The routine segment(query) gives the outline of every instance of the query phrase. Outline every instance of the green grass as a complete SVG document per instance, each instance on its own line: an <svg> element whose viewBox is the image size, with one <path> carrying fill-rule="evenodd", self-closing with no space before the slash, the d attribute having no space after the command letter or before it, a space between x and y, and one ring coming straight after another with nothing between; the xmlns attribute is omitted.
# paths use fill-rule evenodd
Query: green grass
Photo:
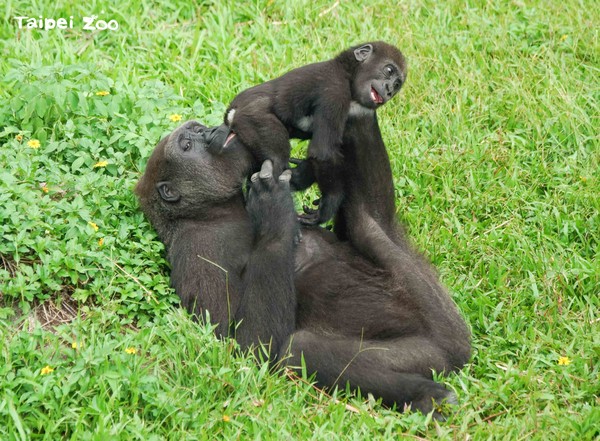
<svg viewBox="0 0 600 441"><path fill-rule="evenodd" d="M599 12L593 1L467 2L463 1L243 2L130 1L54 2L7 0L0 26L0 348L0 439L393 439L598 439L600 423L600 185L599 94L600 75ZM392 162L399 213L415 242L433 261L473 331L474 354L470 365L446 382L457 391L461 404L447 422L437 423L419 414L397 414L367 400L322 395L304 383L272 375L236 353L231 343L216 341L209 327L195 324L176 307L160 242L138 209L132 190L156 141L178 125L170 114L217 124L227 103L241 90L301 65L331 57L345 47L377 38L399 45L409 60L409 79L400 96L380 111L379 119ZM73 30L18 30L13 17L18 15L75 18ZM81 17L92 15L119 21L119 31L82 31ZM41 143L37 149L26 146L34 138ZM569 357L571 364L558 365L559 357ZM42 376L45 365L55 370Z"/></svg>

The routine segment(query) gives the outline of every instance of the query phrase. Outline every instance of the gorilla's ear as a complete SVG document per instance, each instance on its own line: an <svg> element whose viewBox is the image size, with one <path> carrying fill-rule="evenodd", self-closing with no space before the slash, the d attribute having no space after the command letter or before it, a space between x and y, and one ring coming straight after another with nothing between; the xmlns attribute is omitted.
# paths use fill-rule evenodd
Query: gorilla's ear
<svg viewBox="0 0 600 441"><path fill-rule="evenodd" d="M180 200L180 195L178 191L173 187L172 188L171 182L167 181L163 181L156 184L156 188L160 195L162 199L168 202L176 202Z"/></svg>
<svg viewBox="0 0 600 441"><path fill-rule="evenodd" d="M362 62L366 60L371 54L373 50L373 46L370 44L366 44L354 50L354 55L357 61Z"/></svg>

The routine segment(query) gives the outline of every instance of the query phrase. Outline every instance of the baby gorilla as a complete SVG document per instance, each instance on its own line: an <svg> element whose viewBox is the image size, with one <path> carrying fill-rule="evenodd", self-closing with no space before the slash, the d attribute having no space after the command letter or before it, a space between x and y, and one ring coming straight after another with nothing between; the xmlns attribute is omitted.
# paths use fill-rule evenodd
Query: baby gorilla
<svg viewBox="0 0 600 441"><path fill-rule="evenodd" d="M304 189L316 179L322 194L318 210L308 212L299 218L304 225L316 225L327 221L335 215L344 199L342 138L349 116L373 113L379 107L391 99L400 89L406 78L406 62L401 52L395 47L383 42L373 42L351 48L341 53L334 59L297 68L280 77L243 91L232 102L226 112L225 122L231 130L223 141L225 147L236 135L260 163L267 159L273 160L275 175L279 175L287 166L290 154L289 138L310 139L308 152L311 174L305 177L299 169L292 179L292 187L296 190Z"/></svg>

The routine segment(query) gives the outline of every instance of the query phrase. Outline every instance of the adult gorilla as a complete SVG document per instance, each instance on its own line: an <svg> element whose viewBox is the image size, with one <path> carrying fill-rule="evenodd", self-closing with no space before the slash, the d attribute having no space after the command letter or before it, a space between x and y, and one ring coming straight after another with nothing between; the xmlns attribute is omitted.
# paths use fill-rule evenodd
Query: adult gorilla
<svg viewBox="0 0 600 441"><path fill-rule="evenodd" d="M432 380L432 370L445 373L461 368L470 356L469 333L454 305L428 264L408 244L393 219L393 192L387 156L381 139L371 135L377 120L359 116L363 130L348 130L344 137L345 166L354 168L357 183L347 185L347 203L342 207L336 227L339 236L348 236L352 241L340 241L336 235L322 228L302 229L302 242L294 246L298 226L289 187L290 171L272 177L272 164L266 160L259 173L253 175L245 198L242 187L253 165L253 159L243 145L234 140L223 147L226 127L209 129L194 121L187 122L158 144L136 189L142 208L165 245L172 268L172 284L187 309L201 316L207 310L219 336L233 335L243 348L271 341L271 357L294 367L300 366L302 353L309 372L315 373L319 385L329 387L348 382L351 387L381 398L386 405L412 404L412 408L427 412L433 409L433 401L455 401L454 394ZM373 169L356 151L386 159L387 168ZM369 186L369 191L360 188L363 184Z"/></svg>

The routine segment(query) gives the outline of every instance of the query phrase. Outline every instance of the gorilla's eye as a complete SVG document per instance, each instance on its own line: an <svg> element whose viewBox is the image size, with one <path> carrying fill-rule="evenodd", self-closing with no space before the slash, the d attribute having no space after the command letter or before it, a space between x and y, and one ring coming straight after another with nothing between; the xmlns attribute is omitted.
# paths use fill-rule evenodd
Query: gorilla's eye
<svg viewBox="0 0 600 441"><path fill-rule="evenodd" d="M394 70L392 66L391 65L387 65L384 69L385 74L389 77L390 76L394 73Z"/></svg>
<svg viewBox="0 0 600 441"><path fill-rule="evenodd" d="M183 150L186 151L190 150L192 144L191 140L185 140L183 146Z"/></svg>

